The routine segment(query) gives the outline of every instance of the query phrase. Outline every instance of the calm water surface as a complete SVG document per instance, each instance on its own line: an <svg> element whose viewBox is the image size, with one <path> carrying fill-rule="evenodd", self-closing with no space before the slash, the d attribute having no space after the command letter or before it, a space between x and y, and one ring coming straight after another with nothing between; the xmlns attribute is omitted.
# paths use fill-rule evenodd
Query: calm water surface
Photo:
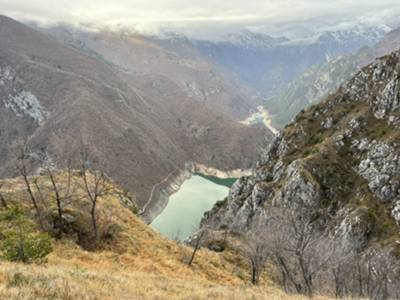
<svg viewBox="0 0 400 300"><path fill-rule="evenodd" d="M158 217L152 222L151 226L162 234L172 239L178 238L180 240L184 240L197 229L204 212L210 210L217 201L222 200L228 195L229 187L234 183L235 179L223 179L195 174L188 180L184 182L179 191L170 197L168 205Z"/></svg>

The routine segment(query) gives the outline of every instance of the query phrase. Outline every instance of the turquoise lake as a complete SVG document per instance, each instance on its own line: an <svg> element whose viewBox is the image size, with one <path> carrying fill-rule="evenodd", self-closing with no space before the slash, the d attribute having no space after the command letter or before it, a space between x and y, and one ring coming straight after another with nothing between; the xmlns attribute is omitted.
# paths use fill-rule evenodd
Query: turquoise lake
<svg viewBox="0 0 400 300"><path fill-rule="evenodd" d="M222 200L228 195L229 187L234 183L235 179L222 179L214 177L195 174L189 180L185 181L177 193L171 195L167 206L159 216L158 215L150 225L162 234L172 239L184 240L196 231L203 216L204 212L210 210L217 201Z"/></svg>

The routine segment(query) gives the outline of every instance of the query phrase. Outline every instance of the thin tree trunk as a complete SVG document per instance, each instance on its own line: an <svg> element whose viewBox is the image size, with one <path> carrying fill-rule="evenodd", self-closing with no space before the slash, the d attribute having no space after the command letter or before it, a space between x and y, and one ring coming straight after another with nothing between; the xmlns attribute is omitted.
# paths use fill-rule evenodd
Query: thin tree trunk
<svg viewBox="0 0 400 300"><path fill-rule="evenodd" d="M299 262L303 278L307 291L307 295L310 297L312 297L313 291L312 285L312 281L307 271L303 258L300 255L299 258Z"/></svg>
<svg viewBox="0 0 400 300"><path fill-rule="evenodd" d="M335 286L335 297L336 299L341 298L342 294L341 292L340 281L340 267L339 267L335 270L336 269L332 269L332 273L334 278Z"/></svg>
<svg viewBox="0 0 400 300"><path fill-rule="evenodd" d="M287 276L284 270L280 267L281 271L282 281L282 285L284 288L285 293L288 293L287 278Z"/></svg>
<svg viewBox="0 0 400 300"><path fill-rule="evenodd" d="M387 286L388 280L388 279L385 273L384 275L383 273L382 278L382 286L381 299L389 299L388 284Z"/></svg>
<svg viewBox="0 0 400 300"><path fill-rule="evenodd" d="M48 173L54 190L57 206L58 214L61 230L63 229L63 216L62 205L60 195L53 174L50 169L48 169Z"/></svg>
<svg viewBox="0 0 400 300"><path fill-rule="evenodd" d="M359 292L359 296L361 296L362 297L364 293L363 292L363 287L362 276L362 272L360 263L360 259L358 257L357 260L357 266L358 278Z"/></svg>
<svg viewBox="0 0 400 300"><path fill-rule="evenodd" d="M44 206L46 206L46 204L44 200L43 194L40 187L38 183L38 181L36 178L33 182L37 191L38 191L41 204Z"/></svg>
<svg viewBox="0 0 400 300"><path fill-rule="evenodd" d="M99 237L97 225L96 216L96 210L97 198L96 195L92 202L92 206L91 213L92 223L95 236L95 238L97 242L99 241Z"/></svg>
<svg viewBox="0 0 400 300"><path fill-rule="evenodd" d="M40 226L42 230L45 230L42 218L41 210L39 208L35 197L30 184L27 174L25 166L22 167L22 173L21 171L27 190L29 195L32 203L37 213L39 221Z"/></svg>
<svg viewBox="0 0 400 300"><path fill-rule="evenodd" d="M190 259L188 263L189 266L191 266L194 259L197 251L199 250L201 241L203 237L204 233L204 231L202 231L196 241L196 243L194 249L194 250Z"/></svg>
<svg viewBox="0 0 400 300"><path fill-rule="evenodd" d="M278 257L279 264L281 265L284 271L287 275L287 276L291 282L294 286L297 292L297 293L301 293L301 285L298 284L293 277L288 269L284 260L282 257Z"/></svg>
<svg viewBox="0 0 400 300"><path fill-rule="evenodd" d="M256 263L252 260L251 259L252 275L252 283L253 285L257 285L258 283L258 276L257 274L258 272Z"/></svg>
<svg viewBox="0 0 400 300"><path fill-rule="evenodd" d="M23 175L24 181L26 185L27 190L30 196L31 201L33 205L37 212L39 212L39 210L36 199L31 188L29 180L26 174Z"/></svg>

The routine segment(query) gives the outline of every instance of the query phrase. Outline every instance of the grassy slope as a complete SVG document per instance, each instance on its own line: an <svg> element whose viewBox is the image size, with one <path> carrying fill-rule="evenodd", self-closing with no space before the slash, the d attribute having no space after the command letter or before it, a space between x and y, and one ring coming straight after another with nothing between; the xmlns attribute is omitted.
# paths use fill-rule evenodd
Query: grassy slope
<svg viewBox="0 0 400 300"><path fill-rule="evenodd" d="M296 122L286 126L283 130L286 139L292 141L292 146L285 157L287 164L296 159L302 159L306 163L318 182L325 196L321 203L327 206L347 207L353 210L357 210L364 223L372 226L371 234L373 243L377 241L383 245L392 245L400 254L400 249L397 242L398 238L398 228L390 213L390 204L383 203L369 190L367 182L354 170L365 156L356 153L351 147L351 141L364 138L384 142L389 144L396 143L400 140L400 132L388 126L384 120L379 120L374 117L368 105L364 103L343 103L330 109L324 114L315 115L316 112L324 111L331 101L338 95L329 97L327 101L314 105L304 112L297 115ZM349 126L349 122L354 119L362 123L353 134L351 139L339 150L335 147L335 139L339 134L343 134ZM333 127L325 130L320 124L329 117L333 118Z"/></svg>
<svg viewBox="0 0 400 300"><path fill-rule="evenodd" d="M188 267L185 263L191 253L191 249L161 236L150 228L128 209L121 205L118 196L124 193L114 186L112 195L102 198L98 207L100 227L111 223L117 226L118 230L102 251L89 252L76 245L71 237L66 236L55 242L55 250L49 255L47 264L37 265L27 265L4 262L0 262L0 299L303 299L299 296L288 296L273 283L267 271L261 287L252 287L249 283L247 262L232 252L217 253L202 249L196 258L193 267ZM28 199L20 179L6 180L6 183L1 190L9 205L19 204L25 208L27 214L31 214ZM72 180L75 200L66 208L69 214L77 216L81 227L88 226L85 216L89 207L79 183L79 176L75 175ZM47 176L38 177L46 203L42 208L50 207L50 211L55 209ZM58 174L58 181L61 187L65 182L65 174Z"/></svg>

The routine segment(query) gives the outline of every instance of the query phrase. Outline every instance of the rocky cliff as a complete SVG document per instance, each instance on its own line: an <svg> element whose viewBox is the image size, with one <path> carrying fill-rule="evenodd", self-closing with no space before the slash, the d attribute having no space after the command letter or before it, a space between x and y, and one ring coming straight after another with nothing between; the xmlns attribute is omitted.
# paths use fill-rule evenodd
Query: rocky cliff
<svg viewBox="0 0 400 300"><path fill-rule="evenodd" d="M251 176L242 178L234 184L227 199L218 203L203 219L202 225L218 229L226 228L243 232L251 228L252 223L269 205L294 208L309 207L322 225L330 229L333 234L347 238L351 241L363 245L377 243L398 246L400 219L400 102L400 50L377 60L372 64L364 68L334 94L318 104L299 114L292 123L286 126L268 147Z"/></svg>

